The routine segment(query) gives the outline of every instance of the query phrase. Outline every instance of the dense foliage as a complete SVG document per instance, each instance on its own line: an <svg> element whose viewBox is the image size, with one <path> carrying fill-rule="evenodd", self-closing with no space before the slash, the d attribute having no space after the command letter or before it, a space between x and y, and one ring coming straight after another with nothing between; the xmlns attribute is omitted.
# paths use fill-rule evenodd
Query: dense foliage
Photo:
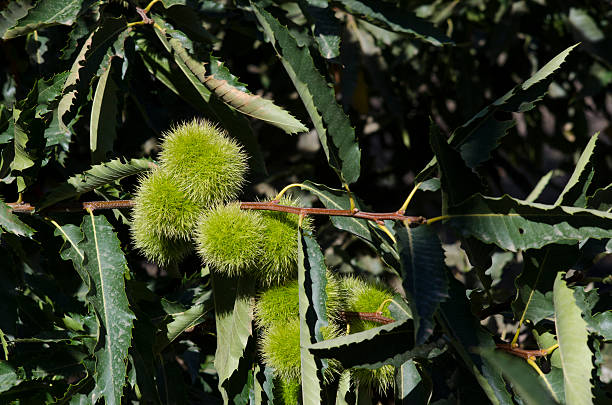
<svg viewBox="0 0 612 405"><path fill-rule="evenodd" d="M612 129L612 13L607 2L360 0L220 0L0 0L0 181L0 403L25 404L375 403L430 404L604 404L612 402ZM200 136L198 125L223 128L232 140L203 137L202 142L171 149L179 131ZM278 191L293 183L279 204L301 214L268 211ZM334 214L355 208L362 212L388 213L378 219ZM219 143L234 151L204 154Z"/></svg>

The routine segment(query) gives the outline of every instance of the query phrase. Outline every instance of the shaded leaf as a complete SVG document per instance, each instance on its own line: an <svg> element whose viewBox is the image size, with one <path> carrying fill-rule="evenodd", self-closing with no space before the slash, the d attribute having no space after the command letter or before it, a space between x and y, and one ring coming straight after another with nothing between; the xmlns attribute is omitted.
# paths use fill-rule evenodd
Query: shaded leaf
<svg viewBox="0 0 612 405"><path fill-rule="evenodd" d="M320 53L325 59L332 59L340 56L340 25L327 1L315 0L301 0L298 4L304 13L308 18L311 25L312 33Z"/></svg>
<svg viewBox="0 0 612 405"><path fill-rule="evenodd" d="M599 313L593 314L593 310L599 299L598 289L587 291L586 292L584 287L574 287L573 289L576 305L580 308L583 318L587 324L588 331L603 337L606 340L612 340L612 310L608 310Z"/></svg>
<svg viewBox="0 0 612 405"><path fill-rule="evenodd" d="M506 250L514 251L539 248L553 243L566 244L572 244L587 238L599 239L612 237L612 214L600 211L573 207L548 205L536 203L529 203L506 196L495 198L487 197L477 194L455 207L451 207L448 223L464 236L472 236L486 243L494 244Z"/></svg>
<svg viewBox="0 0 612 405"><path fill-rule="evenodd" d="M333 2L351 13L372 23L396 32L406 33L437 46L448 44L453 44L452 40L438 30L433 24L426 20L419 18L413 13L408 11L403 7L395 7L388 3L371 0L338 0Z"/></svg>
<svg viewBox="0 0 612 405"><path fill-rule="evenodd" d="M592 404L591 384L590 380L593 367L591 359L592 354L588 346L588 335L586 322L582 319L580 308L577 306L573 291L568 287L563 279L564 273L559 272L555 280L553 292L553 297L555 309L555 323L564 378L565 400L568 405L582 405Z"/></svg>
<svg viewBox="0 0 612 405"><path fill-rule="evenodd" d="M107 153L113 151L113 144L116 137L116 132L118 104L117 93L118 88L111 76L112 63L110 63L99 79L96 88L91 111L90 128L90 149L92 156L92 163L98 163L106 159Z"/></svg>
<svg viewBox="0 0 612 405"><path fill-rule="evenodd" d="M94 376L96 383L92 396L95 400L104 397L106 404L120 405L126 379L126 368L128 351L131 341L133 321L135 317L130 308L125 290L124 273L128 270L126 260L120 247L120 243L115 232L104 216L95 216L91 213L83 217L82 228L84 239L78 243L77 247L84 255L83 267L87 273L90 281L89 286L88 298L95 309L102 327L99 339L99 349L95 352L96 362L96 372Z"/></svg>
<svg viewBox="0 0 612 405"><path fill-rule="evenodd" d="M394 229L396 234L398 251L400 256L402 273L402 283L412 310L412 316L414 320L416 337L416 344L422 344L433 332L434 325L433 320L434 314L438 308L439 303L447 297L448 283L446 276L446 268L444 262L444 252L438 237L431 227L425 225L413 228L397 223Z"/></svg>
<svg viewBox="0 0 612 405"><path fill-rule="evenodd" d="M414 347L414 328L411 320L402 320L356 333L324 341L310 345L309 351L319 357L336 359L346 368L357 367L371 369L376 369L386 364L391 364L398 367L415 355L411 352ZM361 354L357 357L355 353Z"/></svg>
<svg viewBox="0 0 612 405"><path fill-rule="evenodd" d="M107 18L92 32L84 43L73 63L68 77L63 87L62 96L58 106L58 110L61 128L65 130L70 126L71 121L77 117L78 112L82 107L83 102L90 90L90 83L93 78L99 76L108 68L111 58L116 55L123 55L124 41L128 34L126 18Z"/></svg>
<svg viewBox="0 0 612 405"><path fill-rule="evenodd" d="M421 404L428 404L430 399L431 399L432 389L431 381L424 380L420 374L416 364L413 360L408 360L397 369L395 378L396 384L395 394L396 398L396 404L406 405Z"/></svg>
<svg viewBox="0 0 612 405"><path fill-rule="evenodd" d="M8 39L23 35L39 29L55 25L72 25L74 21L82 11L91 6L95 2L92 0L47 0L37 2L36 5L28 10L27 15L22 18L9 30L3 36L4 39Z"/></svg>
<svg viewBox="0 0 612 405"><path fill-rule="evenodd" d="M0 361L0 392L4 392L19 384L20 380L15 370L8 362L4 361Z"/></svg>
<svg viewBox="0 0 612 405"><path fill-rule="evenodd" d="M275 50L302 100L315 127L329 163L341 178L342 182L347 184L354 183L359 178L361 153L356 139L355 132L348 117L336 102L334 91L315 67L314 62L307 47L300 47L295 39L284 26L268 12L256 4L251 2L257 19Z"/></svg>
<svg viewBox="0 0 612 405"><path fill-rule="evenodd" d="M479 351L479 349L492 350L495 344L490 334L482 329L479 321L471 312L470 305L465 294L465 288L457 279L451 278L449 284L449 298L440 304L440 314L437 318L446 334L450 339L452 345L468 368L473 374L492 404L512 405L514 403L503 379L500 370L496 369Z"/></svg>
<svg viewBox="0 0 612 405"><path fill-rule="evenodd" d="M62 201L93 190L104 185L124 178L128 176L138 174L150 170L157 165L151 161L143 158L127 160L120 158L94 166L90 169L80 174L75 175L69 178L66 183L59 186L50 192L41 202L37 209L43 209L58 202Z"/></svg>
<svg viewBox="0 0 612 405"><path fill-rule="evenodd" d="M321 359L316 357L308 349L311 344L323 341L322 327L328 326L326 307L326 286L327 282L326 269L322 252L311 231L300 227L298 231L298 275L299 297L300 333L301 375L302 391L302 400L304 405L322 404L324 400L323 383L323 370L326 365Z"/></svg>
<svg viewBox="0 0 612 405"><path fill-rule="evenodd" d="M586 207L597 210L610 212L612 209L612 184L610 184L603 188L596 190L592 196L587 197L586 202Z"/></svg>
<svg viewBox="0 0 612 405"><path fill-rule="evenodd" d="M12 213L10 208L0 199L0 226L4 231L12 233L19 236L24 236L31 237L36 231L21 221L17 216Z"/></svg>

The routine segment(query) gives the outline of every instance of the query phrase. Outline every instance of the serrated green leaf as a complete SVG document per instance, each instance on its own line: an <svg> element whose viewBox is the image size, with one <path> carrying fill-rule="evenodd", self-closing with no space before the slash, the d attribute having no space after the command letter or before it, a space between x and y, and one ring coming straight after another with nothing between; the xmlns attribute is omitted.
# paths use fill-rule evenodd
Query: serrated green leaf
<svg viewBox="0 0 612 405"><path fill-rule="evenodd" d="M244 277L238 278L227 278L211 272L217 334L217 348L214 361L215 368L219 377L219 388L225 401L233 400L235 396L240 394L243 384L236 391L236 385L231 379L245 380L246 375L241 367L241 360L245 355L247 344L252 336L252 321L253 317L251 300L254 295L254 282Z"/></svg>
<svg viewBox="0 0 612 405"><path fill-rule="evenodd" d="M90 129L90 149L92 156L92 163L98 163L106 159L106 155L113 150L113 144L116 137L116 132L118 104L117 92L118 88L111 76L112 63L110 63L100 78L97 84L91 110Z"/></svg>
<svg viewBox="0 0 612 405"><path fill-rule="evenodd" d="M298 274L299 296L301 367L302 400L304 405L322 404L324 400L323 381L323 370L325 365L321 359L313 355L308 349L311 344L323 341L321 328L328 325L326 310L326 287L327 281L325 264L323 255L318 244L314 238L310 229L298 228Z"/></svg>
<svg viewBox="0 0 612 405"><path fill-rule="evenodd" d="M3 35L3 39L9 39L20 36L39 29L56 25L71 25L81 12L85 10L93 4L94 0L47 0L37 2L35 6L29 9L27 15L19 20L15 26L9 30Z"/></svg>
<svg viewBox="0 0 612 405"><path fill-rule="evenodd" d="M0 37L4 38L5 34L10 28L14 27L18 20L26 16L29 9L35 5L31 1L27 0L12 0L7 3L5 7L0 13Z"/></svg>
<svg viewBox="0 0 612 405"><path fill-rule="evenodd" d="M533 189L530 193L525 199L526 202L535 202L540 196L542 192L548 185L555 171L551 170L541 178Z"/></svg>
<svg viewBox="0 0 612 405"><path fill-rule="evenodd" d="M69 178L66 183L59 186L50 192L39 204L38 209L42 209L61 201L93 190L104 185L124 178L128 176L138 174L150 170L157 165L151 161L143 158L126 160L119 158L94 166L90 169L80 174L75 175Z"/></svg>
<svg viewBox="0 0 612 405"><path fill-rule="evenodd" d="M419 18L413 13L408 11L403 7L397 7L388 3L370 0L336 0L335 4L345 9L349 12L372 23L396 32L406 33L437 46L448 44L453 44L452 40L438 30L433 24L426 20Z"/></svg>
<svg viewBox="0 0 612 405"><path fill-rule="evenodd" d="M507 250L514 251L539 248L553 243L566 244L573 244L588 238L601 239L612 237L612 214L601 211L563 206L557 206L521 201L506 195L498 198L487 197L477 194L458 205L449 209L448 223L464 236L472 236L486 243L493 244Z"/></svg>
<svg viewBox="0 0 612 405"><path fill-rule="evenodd" d="M514 404L512 397L507 388L500 371L494 368L492 364L478 352L478 349L493 350L495 344L490 334L484 331L480 325L480 320L473 316L470 308L470 304L466 298L464 285L451 277L449 285L449 299L441 303L438 320L453 346L468 368L473 374L492 404L510 405Z"/></svg>
<svg viewBox="0 0 612 405"><path fill-rule="evenodd" d="M321 56L327 59L332 59L340 56L340 40L341 32L340 25L327 1L313 0L301 0L298 3L303 12L307 17L310 23L313 36Z"/></svg>
<svg viewBox="0 0 612 405"><path fill-rule="evenodd" d="M337 359L344 368L358 367L370 369L376 369L386 364L391 364L397 367L415 355L411 352L414 348L414 328L411 320L407 319L403 321L398 321L356 333L318 342L310 345L309 351L319 357ZM355 353L361 354L357 357Z"/></svg>
<svg viewBox="0 0 612 405"><path fill-rule="evenodd" d="M552 74L555 73L570 53L578 44L566 49L551 60L526 81L511 90L491 104L480 111L465 124L455 129L448 141L453 148L460 150L463 158L469 167L474 168L491 158L490 154L498 145L500 140L511 126L510 121L500 121L495 118L495 113L499 111L510 112L523 112L531 110L545 95L552 80ZM423 170L416 177L417 181L424 180L432 175L433 168L437 158L433 158Z"/></svg>
<svg viewBox="0 0 612 405"><path fill-rule="evenodd" d="M227 69L221 68L217 74L207 74L204 63L192 57L186 49L177 38L171 38L167 41L171 48L176 61L181 61L183 65L187 67L191 73L197 77L200 82L226 104L246 115L256 118L278 127L290 134L307 131L307 128L287 111L276 105L271 101L249 93L245 92L243 87L236 87L227 81L228 77L226 73ZM231 75L231 80L236 84L235 78ZM160 38L164 43L165 38ZM216 65L214 69L220 69Z"/></svg>
<svg viewBox="0 0 612 405"><path fill-rule="evenodd" d="M315 67L314 62L307 47L300 47L295 39L284 26L268 12L255 3L251 2L256 17L268 39L271 43L293 83L312 120L327 158L329 164L336 171L343 183L350 184L355 182L359 178L361 153L356 139L355 132L348 117L336 102L334 91Z"/></svg>
<svg viewBox="0 0 612 405"><path fill-rule="evenodd" d="M501 371L504 375L512 384L513 390L519 395L521 400L527 405L554 405L558 403L553 398L551 392L540 382L538 374L523 360L513 356L498 351L486 350L481 353L488 361L492 363L497 370Z"/></svg>
<svg viewBox="0 0 612 405"><path fill-rule="evenodd" d="M592 160L596 149L599 133L595 133L590 139L582 153L571 176L563 190L556 201L554 205L563 205L581 207L586 207L586 203L587 191L595 173L595 169Z"/></svg>
<svg viewBox="0 0 612 405"><path fill-rule="evenodd" d="M573 291L568 287L563 279L564 273L559 272L554 283L553 296L555 311L555 322L564 377L565 399L567 405L589 405L593 403L592 398L590 377L593 366L591 359L592 354L588 346L588 335L586 322L582 319L580 308L577 306Z"/></svg>
<svg viewBox="0 0 612 405"><path fill-rule="evenodd" d="M70 72L66 71L55 75L47 81L40 79L37 84L37 89L38 93L36 111L36 116L40 117L52 110L54 108L55 102L60 95L65 82Z"/></svg>
<svg viewBox="0 0 612 405"><path fill-rule="evenodd" d="M31 237L36 231L24 223L15 215L11 211L8 205L7 205L0 199L0 228L7 232L9 232L19 236L24 236Z"/></svg>
<svg viewBox="0 0 612 405"><path fill-rule="evenodd" d="M400 257L402 272L402 285L406 293L407 299L411 307L415 326L415 338L417 344L422 344L433 332L434 323L433 317L440 303L447 297L448 285L444 260L444 252L438 237L431 227L425 225L413 229L398 222L394 227L397 240L397 246Z"/></svg>
<svg viewBox="0 0 612 405"><path fill-rule="evenodd" d="M123 52L124 41L128 34L126 18L105 18L87 38L73 63L63 88L62 95L58 107L61 129L66 130L82 106L83 102L90 90L90 83L93 78L101 75L108 67L112 58L117 55L122 56Z"/></svg>
<svg viewBox="0 0 612 405"><path fill-rule="evenodd" d="M119 240L115 232L104 216L95 216L91 213L83 217L82 228L84 239L78 243L77 247L84 255L83 267L87 273L91 281L88 297L96 311L102 327L99 339L99 349L95 352L96 362L96 372L94 376L96 383L92 396L95 400L104 397L106 404L113 405L120 405L126 378L126 369L128 350L130 346L131 340L134 315L130 308L125 290L124 274L127 270L127 262L121 249Z"/></svg>

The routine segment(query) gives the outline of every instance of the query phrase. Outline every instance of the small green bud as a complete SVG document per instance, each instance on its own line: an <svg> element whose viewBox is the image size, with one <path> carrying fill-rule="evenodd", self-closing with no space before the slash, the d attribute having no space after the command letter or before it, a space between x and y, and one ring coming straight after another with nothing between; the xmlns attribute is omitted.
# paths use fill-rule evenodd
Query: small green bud
<svg viewBox="0 0 612 405"><path fill-rule="evenodd" d="M162 168L168 171L181 189L193 200L205 206L209 206L221 202L229 200L236 197L244 181L244 176L247 169L247 157L240 145L228 136L226 132L207 121L197 119L177 126L165 135L161 146L160 159Z"/></svg>
<svg viewBox="0 0 612 405"><path fill-rule="evenodd" d="M297 276L297 232L299 224L299 216L295 214L275 211L262 211L261 213L265 229L264 233L265 237L262 247L262 254L257 270L261 280L264 285L278 285ZM282 205L297 206L298 202L284 196L279 202ZM311 228L311 219L306 217L302 223L302 228Z"/></svg>
<svg viewBox="0 0 612 405"><path fill-rule="evenodd" d="M196 238L197 250L204 262L210 264L217 270L229 276L237 275L244 271L249 271L257 261L261 253L261 246L263 242L263 232L264 228L260 214L254 211L241 210L239 203L231 203L227 205L219 205L203 213L196 231Z"/></svg>
<svg viewBox="0 0 612 405"><path fill-rule="evenodd" d="M283 286L272 287L261 293L255 305L254 315L256 321L260 327L266 328L270 327L274 324L282 324L286 322L290 319L299 316L299 288L297 280L294 280ZM326 294L327 296L326 303L328 320L332 321L337 320L340 312L344 305L343 301L344 297L340 282L332 273L328 271L327 276Z"/></svg>

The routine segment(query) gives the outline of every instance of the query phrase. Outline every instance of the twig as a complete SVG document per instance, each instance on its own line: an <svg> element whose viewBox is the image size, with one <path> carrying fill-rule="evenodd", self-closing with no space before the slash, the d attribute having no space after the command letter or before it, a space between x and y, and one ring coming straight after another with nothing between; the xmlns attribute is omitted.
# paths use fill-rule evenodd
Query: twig
<svg viewBox="0 0 612 405"><path fill-rule="evenodd" d="M534 350L528 350L515 347L510 343L503 343L499 344L496 344L497 349L502 350L515 356L520 357L527 360L530 359L534 359L538 357L543 357L547 355L555 349L558 346L556 345L548 349Z"/></svg>
<svg viewBox="0 0 612 405"><path fill-rule="evenodd" d="M277 211L296 214L303 216L312 215L339 216L350 217L368 220L376 222L387 220L394 220L405 221L412 226L420 225L426 222L426 218L419 216L406 216L398 212L382 213L376 213L360 211L356 209L352 210L345 210L321 208L305 208L282 205L274 201L269 202L241 202L240 205L243 210L260 210ZM88 209L92 211L106 209L127 208L131 208L134 204L132 200L116 200L112 201L91 201L68 205L50 207L46 210L53 212L76 212ZM20 202L16 202L7 204L13 212L32 213L35 211L35 207L28 203Z"/></svg>
<svg viewBox="0 0 612 405"><path fill-rule="evenodd" d="M396 321L395 320L387 317L383 316L381 312L375 312L371 313L365 312L361 312L341 311L340 316L347 324L350 319L357 319L361 320L370 321L382 324L389 324Z"/></svg>

